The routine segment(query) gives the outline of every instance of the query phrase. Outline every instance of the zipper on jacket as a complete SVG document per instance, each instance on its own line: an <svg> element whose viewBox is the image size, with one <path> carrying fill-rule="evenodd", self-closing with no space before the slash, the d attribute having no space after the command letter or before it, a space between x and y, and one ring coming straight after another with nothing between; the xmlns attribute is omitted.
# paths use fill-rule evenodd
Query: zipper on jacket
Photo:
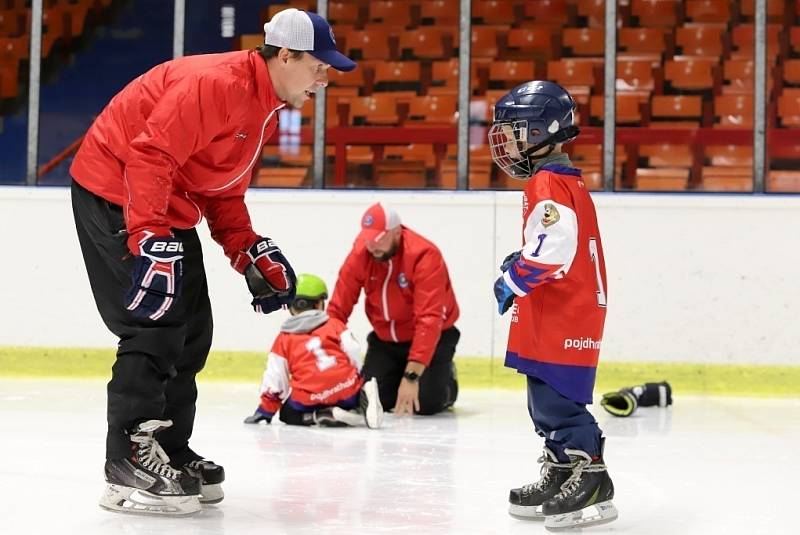
<svg viewBox="0 0 800 535"><path fill-rule="evenodd" d="M257 158L261 153L263 148L262 144L266 126L269 121L278 110L286 106L285 102L270 112L262 125L261 134L256 151L251 161L242 173L226 184L217 188L210 189L207 191L216 191L225 190L237 182L251 169Z"/></svg>
<svg viewBox="0 0 800 535"><path fill-rule="evenodd" d="M397 336L395 330L395 321L390 319L388 307L388 296L387 292L388 286L393 270L393 263L391 259L389 259L389 265L387 274L382 287L382 300L384 316L385 321L389 322L391 338L394 342L398 342Z"/></svg>

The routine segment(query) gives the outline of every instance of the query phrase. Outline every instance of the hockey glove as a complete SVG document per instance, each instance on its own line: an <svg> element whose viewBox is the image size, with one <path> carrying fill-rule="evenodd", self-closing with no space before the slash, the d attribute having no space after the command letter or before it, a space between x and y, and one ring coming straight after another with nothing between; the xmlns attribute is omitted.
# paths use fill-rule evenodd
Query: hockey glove
<svg viewBox="0 0 800 535"><path fill-rule="evenodd" d="M172 237L152 237L139 242L138 255L134 250L134 265L132 273L132 285L125 295L125 306L136 317L157 320L166 314L179 296L181 291L182 275L183 243L179 239Z"/></svg>
<svg viewBox="0 0 800 535"><path fill-rule="evenodd" d="M270 424L272 419L273 415L266 412L260 407L258 407L253 414L245 418L244 423L251 424L257 424L263 421L267 423L265 424Z"/></svg>
<svg viewBox="0 0 800 535"><path fill-rule="evenodd" d="M521 251L515 251L505 257L500 267L501 272L505 273L512 265L520 259L521 255Z"/></svg>
<svg viewBox="0 0 800 535"><path fill-rule="evenodd" d="M629 389L623 389L616 392L605 393L600 403L603 408L612 415L620 417L626 417L631 415L637 409L638 403L635 395Z"/></svg>
<svg viewBox="0 0 800 535"><path fill-rule="evenodd" d="M494 292L498 305L498 311L501 316L513 305L515 295L505 282L503 275L495 281L494 288Z"/></svg>
<svg viewBox="0 0 800 535"><path fill-rule="evenodd" d="M672 395L671 386L665 381L658 383L647 383L629 388L637 398L638 403L640 407L654 406L665 407L672 404Z"/></svg>
<svg viewBox="0 0 800 535"><path fill-rule="evenodd" d="M267 314L289 305L294 299L296 291L296 276L291 266L280 250L270 238L259 238L246 252L250 262L245 271L245 276L248 287L253 297L251 304L256 312Z"/></svg>

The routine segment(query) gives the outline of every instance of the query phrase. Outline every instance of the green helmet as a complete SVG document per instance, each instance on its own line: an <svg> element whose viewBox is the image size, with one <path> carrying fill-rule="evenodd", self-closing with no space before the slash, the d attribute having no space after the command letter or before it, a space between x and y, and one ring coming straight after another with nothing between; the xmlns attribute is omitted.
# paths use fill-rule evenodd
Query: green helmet
<svg viewBox="0 0 800 535"><path fill-rule="evenodd" d="M328 298L328 292L324 281L320 278L311 274L301 274L297 276L296 289L296 299L303 298L314 301Z"/></svg>

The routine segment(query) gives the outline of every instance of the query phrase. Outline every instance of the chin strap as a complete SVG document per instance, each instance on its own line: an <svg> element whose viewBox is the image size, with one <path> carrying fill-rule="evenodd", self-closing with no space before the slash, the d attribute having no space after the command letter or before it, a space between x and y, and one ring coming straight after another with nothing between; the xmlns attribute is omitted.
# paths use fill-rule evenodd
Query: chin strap
<svg viewBox="0 0 800 535"><path fill-rule="evenodd" d="M574 125L570 125L550 136L538 144L533 146L528 149L524 153L530 161L540 159L550 155L555 148L556 144L569 141L575 138L580 132L579 126ZM549 150L544 154L534 157L531 155L549 144Z"/></svg>

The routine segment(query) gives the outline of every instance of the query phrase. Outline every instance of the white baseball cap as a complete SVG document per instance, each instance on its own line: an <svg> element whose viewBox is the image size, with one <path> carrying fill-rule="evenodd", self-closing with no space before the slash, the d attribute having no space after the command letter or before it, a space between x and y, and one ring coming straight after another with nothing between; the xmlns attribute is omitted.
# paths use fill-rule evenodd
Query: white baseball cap
<svg viewBox="0 0 800 535"><path fill-rule="evenodd" d="M307 52L337 70L347 72L353 70L357 64L337 50L333 30L325 19L315 13L289 8L276 13L269 22L264 25L265 37L265 44L273 46Z"/></svg>

